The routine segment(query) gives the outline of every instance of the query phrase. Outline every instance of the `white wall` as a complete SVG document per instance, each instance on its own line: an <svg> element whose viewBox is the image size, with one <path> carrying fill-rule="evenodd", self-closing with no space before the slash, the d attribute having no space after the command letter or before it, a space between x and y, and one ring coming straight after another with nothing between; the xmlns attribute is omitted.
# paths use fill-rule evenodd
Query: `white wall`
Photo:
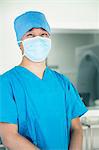
<svg viewBox="0 0 99 150"><path fill-rule="evenodd" d="M73 28L79 29L77 28L84 29L99 29L99 13L98 15L99 7L99 1L97 0L20 0L13 0L15 1L8 0L4 0L0 2L0 6L1 6L6 17L10 15L10 18L12 18L21 13L27 10L33 9L31 10L39 10L45 12L50 22L52 28L66 28L68 29Z"/></svg>

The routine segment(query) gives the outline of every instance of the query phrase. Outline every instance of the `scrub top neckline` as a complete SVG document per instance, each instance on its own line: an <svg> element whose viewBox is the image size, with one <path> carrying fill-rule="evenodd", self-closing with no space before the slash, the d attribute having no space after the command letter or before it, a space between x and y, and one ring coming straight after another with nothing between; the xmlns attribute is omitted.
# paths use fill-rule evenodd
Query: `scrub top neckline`
<svg viewBox="0 0 99 150"><path fill-rule="evenodd" d="M43 81L45 78L48 68L48 66L46 66L45 70L44 70L42 79L39 77L34 73L27 68L23 66L18 65L20 66L15 66L15 68L19 68L26 72L27 73L28 73L33 76L37 79L41 81Z"/></svg>

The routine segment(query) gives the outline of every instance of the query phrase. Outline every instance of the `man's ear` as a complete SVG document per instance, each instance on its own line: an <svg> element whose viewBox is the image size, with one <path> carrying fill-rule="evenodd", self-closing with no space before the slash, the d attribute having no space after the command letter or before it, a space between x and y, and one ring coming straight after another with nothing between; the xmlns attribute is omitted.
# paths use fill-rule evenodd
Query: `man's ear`
<svg viewBox="0 0 99 150"><path fill-rule="evenodd" d="M22 56L24 53L24 48L22 43L21 41L19 48L20 46L20 48L22 52Z"/></svg>

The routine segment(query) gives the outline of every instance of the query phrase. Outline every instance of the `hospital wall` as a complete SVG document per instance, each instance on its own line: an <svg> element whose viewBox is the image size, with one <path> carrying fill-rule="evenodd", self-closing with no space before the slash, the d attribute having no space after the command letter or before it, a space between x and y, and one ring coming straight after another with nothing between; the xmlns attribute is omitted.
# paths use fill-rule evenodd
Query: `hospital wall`
<svg viewBox="0 0 99 150"><path fill-rule="evenodd" d="M94 34L94 43L99 45L99 34Z"/></svg>
<svg viewBox="0 0 99 150"><path fill-rule="evenodd" d="M6 17L6 21L11 21L14 17L25 11L30 10L34 10L43 11L46 15L49 22L52 28L56 28L73 29L99 29L99 23L98 25L99 19L99 15L98 17L99 11L99 1L97 0L20 0L13 0L15 1L7 0L1 0L0 3L0 18L4 21ZM8 22L6 23L9 24Z"/></svg>
<svg viewBox="0 0 99 150"><path fill-rule="evenodd" d="M76 56L75 52L77 47L93 44L97 42L95 37L97 37L93 34L76 34L78 33L72 34L63 34L59 33L61 34L53 34L52 37L52 51L51 51L49 56L48 59L48 65L51 66L58 66L58 71L68 76L72 81L76 86L76 75L77 71Z"/></svg>

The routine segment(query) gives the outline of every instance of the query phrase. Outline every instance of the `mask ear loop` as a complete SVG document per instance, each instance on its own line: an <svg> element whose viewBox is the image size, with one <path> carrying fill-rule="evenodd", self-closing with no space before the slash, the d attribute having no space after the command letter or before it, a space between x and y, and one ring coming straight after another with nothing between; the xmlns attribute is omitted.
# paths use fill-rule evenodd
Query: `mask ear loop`
<svg viewBox="0 0 99 150"><path fill-rule="evenodd" d="M20 43L22 43L22 41L17 41L17 42L20 48ZM24 57L24 51L22 50L21 49L22 53L22 57Z"/></svg>

